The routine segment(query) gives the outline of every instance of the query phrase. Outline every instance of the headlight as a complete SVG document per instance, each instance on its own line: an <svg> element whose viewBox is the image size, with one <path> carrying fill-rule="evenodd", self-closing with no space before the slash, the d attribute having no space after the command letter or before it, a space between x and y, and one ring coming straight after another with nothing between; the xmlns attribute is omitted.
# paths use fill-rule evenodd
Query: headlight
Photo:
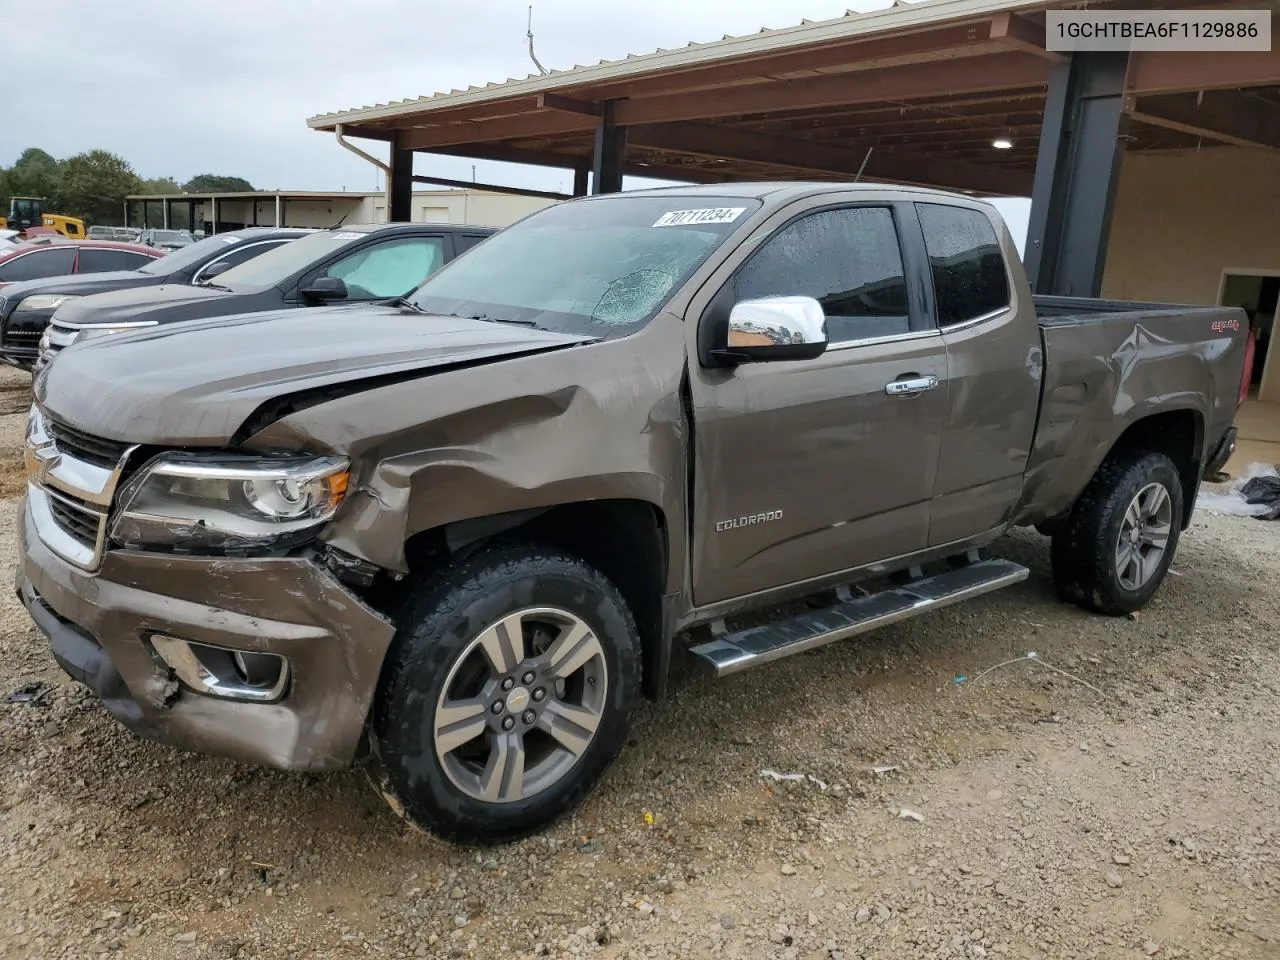
<svg viewBox="0 0 1280 960"><path fill-rule="evenodd" d="M157 325L157 321L139 321L105 326L89 326L74 328L72 342L77 343L106 336L132 332Z"/></svg>
<svg viewBox="0 0 1280 960"><path fill-rule="evenodd" d="M173 454L153 461L125 486L109 536L120 546L165 546L194 550L229 550L304 541L335 514L345 495L349 478L347 459L339 457L299 458Z"/></svg>
<svg viewBox="0 0 1280 960"><path fill-rule="evenodd" d="M15 309L15 314L27 311L34 312L38 311L45 312L51 312L67 301L78 299L78 295L54 294L56 295L34 295L21 300Z"/></svg>

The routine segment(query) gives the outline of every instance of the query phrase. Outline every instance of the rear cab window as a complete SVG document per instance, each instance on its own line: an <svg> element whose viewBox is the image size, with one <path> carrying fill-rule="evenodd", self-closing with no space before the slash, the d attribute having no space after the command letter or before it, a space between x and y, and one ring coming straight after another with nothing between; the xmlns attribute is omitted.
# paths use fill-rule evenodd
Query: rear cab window
<svg viewBox="0 0 1280 960"><path fill-rule="evenodd" d="M917 203L916 208L923 234L930 267L938 325L944 328L996 315L1012 305L1007 266L996 232L989 217L977 209L941 204Z"/></svg>

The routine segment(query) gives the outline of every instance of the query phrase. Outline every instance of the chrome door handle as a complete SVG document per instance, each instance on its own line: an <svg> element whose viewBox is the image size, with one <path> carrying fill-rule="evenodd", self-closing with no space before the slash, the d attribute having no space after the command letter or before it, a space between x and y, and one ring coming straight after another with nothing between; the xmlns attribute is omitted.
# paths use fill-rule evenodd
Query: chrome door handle
<svg viewBox="0 0 1280 960"><path fill-rule="evenodd" d="M934 389L938 386L938 378L932 374L927 376L895 380L885 385L886 394L899 396L914 394Z"/></svg>

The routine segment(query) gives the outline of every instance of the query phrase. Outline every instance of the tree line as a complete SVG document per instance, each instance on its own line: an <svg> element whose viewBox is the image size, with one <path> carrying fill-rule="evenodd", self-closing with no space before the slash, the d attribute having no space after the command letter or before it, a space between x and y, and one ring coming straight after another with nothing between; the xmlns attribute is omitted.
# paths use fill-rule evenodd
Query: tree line
<svg viewBox="0 0 1280 960"><path fill-rule="evenodd" d="M255 189L248 181L238 177L200 174L183 183L168 177L146 179L139 176L125 159L104 150L93 150L60 160L38 147L25 149L11 168L0 167L0 216L8 212L10 196L37 197L43 199L45 212L83 218L88 224L119 225L123 224L123 205L126 195L147 194L241 192ZM182 208L175 205L175 215Z"/></svg>

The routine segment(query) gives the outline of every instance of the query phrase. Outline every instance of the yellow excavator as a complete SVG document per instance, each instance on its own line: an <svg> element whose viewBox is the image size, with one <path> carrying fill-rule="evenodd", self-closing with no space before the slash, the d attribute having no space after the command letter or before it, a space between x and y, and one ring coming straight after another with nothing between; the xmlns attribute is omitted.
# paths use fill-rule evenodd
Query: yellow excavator
<svg viewBox="0 0 1280 960"><path fill-rule="evenodd" d="M86 224L82 219L43 212L41 199L29 197L12 197L10 201L8 217L0 217L0 229L16 230L24 237L35 227L51 229L66 237L74 239L84 239L86 235Z"/></svg>

